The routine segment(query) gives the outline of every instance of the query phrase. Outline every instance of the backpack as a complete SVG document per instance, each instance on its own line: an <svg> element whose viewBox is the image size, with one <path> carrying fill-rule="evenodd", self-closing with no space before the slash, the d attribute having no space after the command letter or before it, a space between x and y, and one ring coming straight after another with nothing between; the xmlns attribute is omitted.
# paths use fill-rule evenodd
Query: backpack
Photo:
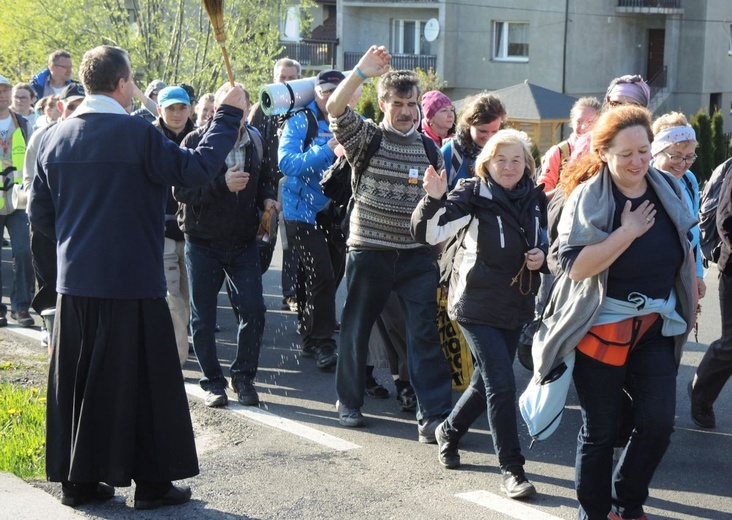
<svg viewBox="0 0 732 520"><path fill-rule="evenodd" d="M314 113L310 110L306 108L302 108L297 110L287 112L277 117L277 125L278 129L277 132L278 140L281 136L286 122L295 115L304 112L306 116L308 124L307 128L306 137L303 143L302 152L306 151L310 146L315 138L318 134L318 122Z"/></svg>
<svg viewBox="0 0 732 520"><path fill-rule="evenodd" d="M719 259L721 248L721 238L718 232L716 222L716 215L720 197L722 185L725 177L732 168L732 158L730 158L715 169L705 186L701 196L699 213L700 245L704 266L709 268L709 263L716 263Z"/></svg>

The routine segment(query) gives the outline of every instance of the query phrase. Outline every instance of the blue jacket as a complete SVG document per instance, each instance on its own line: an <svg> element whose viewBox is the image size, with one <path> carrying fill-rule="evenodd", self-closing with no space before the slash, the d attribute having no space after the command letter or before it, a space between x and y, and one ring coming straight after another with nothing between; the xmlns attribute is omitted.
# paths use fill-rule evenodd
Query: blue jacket
<svg viewBox="0 0 732 520"><path fill-rule="evenodd" d="M212 123L196 150L182 149L143 119L115 113L89 113L60 122L46 132L41 139L29 207L29 217L34 229L57 241L58 261L57 290L59 294L97 298L130 299L165 298L166 292L163 259L165 208L169 186L195 186L205 184L215 177L236 139L243 113L239 108L223 105L215 114Z"/></svg>
<svg viewBox="0 0 732 520"><path fill-rule="evenodd" d="M280 171L286 176L282 191L282 201L285 220L314 224L316 214L329 200L323 193L320 184L323 172L335 162L335 155L327 143L332 136L327 119L322 118L315 100L306 107L318 116L318 134L307 149L303 151L303 146L307 133L308 118L304 111L296 114L286 121L279 143L278 158Z"/></svg>

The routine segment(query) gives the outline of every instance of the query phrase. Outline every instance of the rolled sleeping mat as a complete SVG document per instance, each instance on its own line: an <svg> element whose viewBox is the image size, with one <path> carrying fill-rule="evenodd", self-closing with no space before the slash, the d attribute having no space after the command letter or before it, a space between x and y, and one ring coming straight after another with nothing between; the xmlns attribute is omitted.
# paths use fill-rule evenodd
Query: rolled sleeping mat
<svg viewBox="0 0 732 520"><path fill-rule="evenodd" d="M267 84L260 89L258 96L264 114L268 116L282 114L305 107L314 100L314 88L317 77L311 77L294 80L289 82ZM343 72L346 77L352 72Z"/></svg>

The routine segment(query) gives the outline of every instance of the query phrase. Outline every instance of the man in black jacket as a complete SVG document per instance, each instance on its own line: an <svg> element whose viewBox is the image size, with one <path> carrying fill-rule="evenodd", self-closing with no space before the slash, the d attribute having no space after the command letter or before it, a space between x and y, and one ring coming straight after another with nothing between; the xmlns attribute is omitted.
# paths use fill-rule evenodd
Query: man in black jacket
<svg viewBox="0 0 732 520"><path fill-rule="evenodd" d="M238 312L239 319L236 358L230 369L232 385L241 404L255 406L260 402L253 383L257 370L266 310L263 299L263 290L256 233L259 225L259 211L280 210L261 136L242 119L239 138L222 165L218 176L204 186L197 188L173 188L174 197L182 204L178 214L178 222L185 235L185 254L189 277L191 306L191 324L194 349L203 373L200 383L206 393L205 404L211 408L228 405L226 390L228 384L217 357L215 337L217 298L224 272L228 279L233 304ZM206 126L186 137L181 146L196 147L205 131ZM226 84L216 92L215 108L231 88Z"/></svg>
<svg viewBox="0 0 732 520"><path fill-rule="evenodd" d="M178 204L170 190L168 194L166 206L164 259L167 288L166 298L173 322L181 366L186 362L188 355L188 325L190 317L188 290L188 279L184 254L185 242L183 234L176 222ZM190 119L191 105L187 92L179 86L164 87L158 94L158 111L159 117L153 124L170 140L180 145L186 135L193 131L195 126Z"/></svg>

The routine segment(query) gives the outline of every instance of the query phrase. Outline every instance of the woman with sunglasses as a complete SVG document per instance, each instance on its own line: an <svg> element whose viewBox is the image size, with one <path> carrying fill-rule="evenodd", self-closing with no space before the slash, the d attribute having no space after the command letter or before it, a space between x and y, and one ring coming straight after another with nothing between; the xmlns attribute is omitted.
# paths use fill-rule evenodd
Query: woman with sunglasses
<svg viewBox="0 0 732 520"><path fill-rule="evenodd" d="M654 137L651 150L653 157L652 165L656 168L670 174L677 179L691 214L696 218L699 212L700 204L698 181L692 172L687 169L698 159L695 150L698 145L694 129L689 124L684 114L677 112L669 112L656 119L652 126ZM706 291L706 286L703 279L704 275L700 249L700 232L698 224L691 229L692 237L691 243L695 257L698 293L698 299L704 298Z"/></svg>

